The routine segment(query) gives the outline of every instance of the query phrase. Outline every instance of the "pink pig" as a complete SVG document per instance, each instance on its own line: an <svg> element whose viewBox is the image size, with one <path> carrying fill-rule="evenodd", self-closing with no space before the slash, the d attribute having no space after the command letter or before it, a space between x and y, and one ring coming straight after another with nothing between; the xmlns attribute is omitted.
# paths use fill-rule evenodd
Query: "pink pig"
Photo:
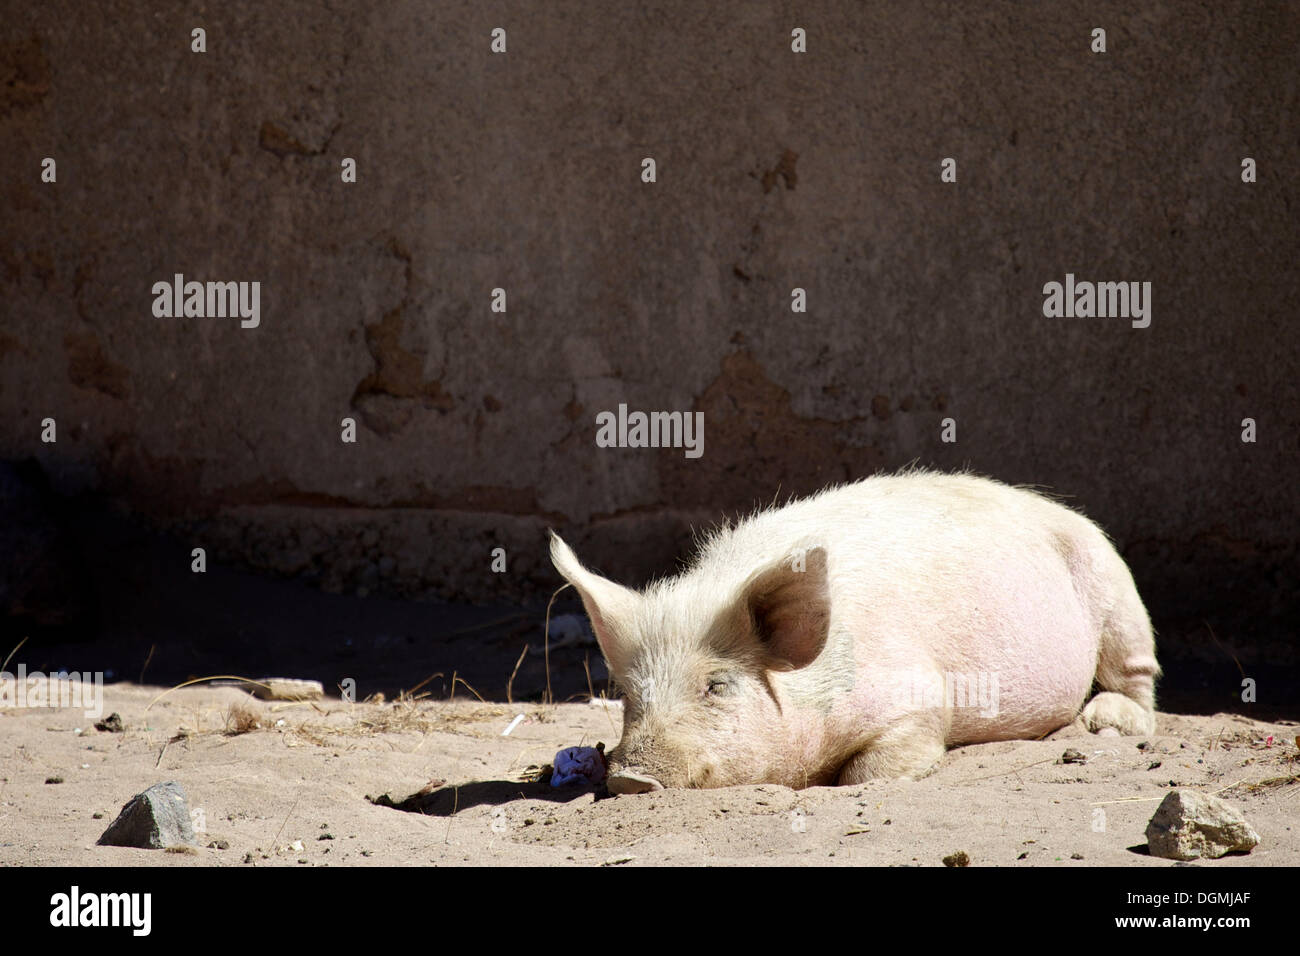
<svg viewBox="0 0 1300 956"><path fill-rule="evenodd" d="M1154 731L1154 682L1159 673L1152 627L1129 570L1101 530L1084 516L1038 494L979 477L915 471L844 485L712 531L689 570L636 592L587 570L558 536L552 535L551 560L580 594L613 677L626 696L622 742L610 753L609 789L615 793L770 782L797 788L923 774L939 761L947 747L995 740L1039 738L1077 719L1093 732L1109 726L1125 736Z"/></svg>

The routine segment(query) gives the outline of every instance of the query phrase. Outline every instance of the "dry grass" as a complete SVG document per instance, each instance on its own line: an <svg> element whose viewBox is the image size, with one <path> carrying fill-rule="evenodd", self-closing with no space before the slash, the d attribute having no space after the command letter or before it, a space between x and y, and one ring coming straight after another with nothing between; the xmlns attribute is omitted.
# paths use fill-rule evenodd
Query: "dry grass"
<svg viewBox="0 0 1300 956"><path fill-rule="evenodd" d="M479 707L448 709L435 702L403 695L376 712L357 719L353 733L357 735L396 733L408 733L457 732L466 725L506 715L507 709L488 705Z"/></svg>
<svg viewBox="0 0 1300 956"><path fill-rule="evenodd" d="M263 726L260 714L248 704L243 702L231 703L225 714L225 725L222 732L227 736L237 736L259 729Z"/></svg>
<svg viewBox="0 0 1300 956"><path fill-rule="evenodd" d="M28 639L25 635L9 653L0 665L0 671L4 671L7 670L8 663Z"/></svg>
<svg viewBox="0 0 1300 956"><path fill-rule="evenodd" d="M326 712L324 720L310 720L286 729L297 737L319 746L333 746L341 739L371 737L392 734L420 734L445 733L480 736L467 730L471 725L498 722L510 713L506 708L490 705L477 706L463 702L459 705L429 700L426 695L412 696L404 694L391 702L373 699L350 709ZM488 734L500 732L494 726Z"/></svg>
<svg viewBox="0 0 1300 956"><path fill-rule="evenodd" d="M1251 793L1266 792L1295 783L1300 783L1300 776L1291 775L1269 778L1254 782L1240 781L1222 791L1229 793L1236 790L1240 790Z"/></svg>
<svg viewBox="0 0 1300 956"><path fill-rule="evenodd" d="M529 646L526 642L515 664L506 686L506 698L508 704L513 704L512 693L514 679L529 649Z"/></svg>

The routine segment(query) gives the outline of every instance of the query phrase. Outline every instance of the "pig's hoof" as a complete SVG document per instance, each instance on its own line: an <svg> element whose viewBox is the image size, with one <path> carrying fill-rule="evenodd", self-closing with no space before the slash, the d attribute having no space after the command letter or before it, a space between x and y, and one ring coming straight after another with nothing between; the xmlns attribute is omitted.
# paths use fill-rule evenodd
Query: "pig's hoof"
<svg viewBox="0 0 1300 956"><path fill-rule="evenodd" d="M1117 693L1106 692L1096 695L1082 711L1083 722L1089 731L1098 733L1105 728L1114 728L1122 736L1143 735L1153 733L1155 728L1154 714L1132 699Z"/></svg>
<svg viewBox="0 0 1300 956"><path fill-rule="evenodd" d="M613 794L636 794L664 790L663 785L657 780L652 777L627 771L619 771L610 775L606 781L609 792Z"/></svg>

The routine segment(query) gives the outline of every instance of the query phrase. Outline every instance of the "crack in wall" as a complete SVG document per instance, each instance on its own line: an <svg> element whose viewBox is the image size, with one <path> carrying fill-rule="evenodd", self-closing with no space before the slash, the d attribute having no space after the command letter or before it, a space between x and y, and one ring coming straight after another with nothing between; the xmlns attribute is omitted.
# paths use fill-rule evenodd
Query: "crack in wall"
<svg viewBox="0 0 1300 956"><path fill-rule="evenodd" d="M374 361L374 369L357 384L350 401L351 406L359 412L370 429L382 435L393 434L410 422L418 408L431 409L441 413L449 412L457 405L454 397L445 390L439 378L424 378L424 369L427 350L404 345L405 314L410 306L413 281L413 264L411 252L394 236L387 242L387 250L404 263L405 286L401 300L378 321L364 327L366 345Z"/></svg>

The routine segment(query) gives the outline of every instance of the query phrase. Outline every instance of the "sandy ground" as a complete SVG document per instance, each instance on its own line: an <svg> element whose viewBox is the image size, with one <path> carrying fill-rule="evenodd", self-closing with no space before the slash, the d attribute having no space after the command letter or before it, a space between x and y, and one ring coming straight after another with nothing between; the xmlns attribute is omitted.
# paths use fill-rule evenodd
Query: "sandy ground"
<svg viewBox="0 0 1300 956"><path fill-rule="evenodd" d="M468 700L349 704L333 698L315 704L262 702L231 686L177 689L149 705L165 689L122 683L105 687L105 714L119 712L125 732L97 732L79 708L0 709L0 865L617 865L942 865L942 858L961 850L975 866L1173 866L1145 854L1144 826L1172 783L1217 795L1243 810L1262 838L1255 852L1194 865L1224 867L1300 865L1300 767L1294 722L1264 723L1234 715L1198 716L1159 715L1158 733L1148 738L1094 737L1066 727L1051 739L970 746L949 752L938 770L924 779L794 791L774 785L612 797L581 787L555 789L527 778L564 746L617 742L622 719L617 704L508 705ZM95 842L131 795L167 779L181 782L204 826L197 855L99 846ZM423 790L422 813L399 811L367 800L387 793L396 802ZM248 707L262 726L232 735L231 705ZM1057 763L1067 746L1086 754L1085 764ZM507 738L501 733L520 712L526 717Z"/></svg>

